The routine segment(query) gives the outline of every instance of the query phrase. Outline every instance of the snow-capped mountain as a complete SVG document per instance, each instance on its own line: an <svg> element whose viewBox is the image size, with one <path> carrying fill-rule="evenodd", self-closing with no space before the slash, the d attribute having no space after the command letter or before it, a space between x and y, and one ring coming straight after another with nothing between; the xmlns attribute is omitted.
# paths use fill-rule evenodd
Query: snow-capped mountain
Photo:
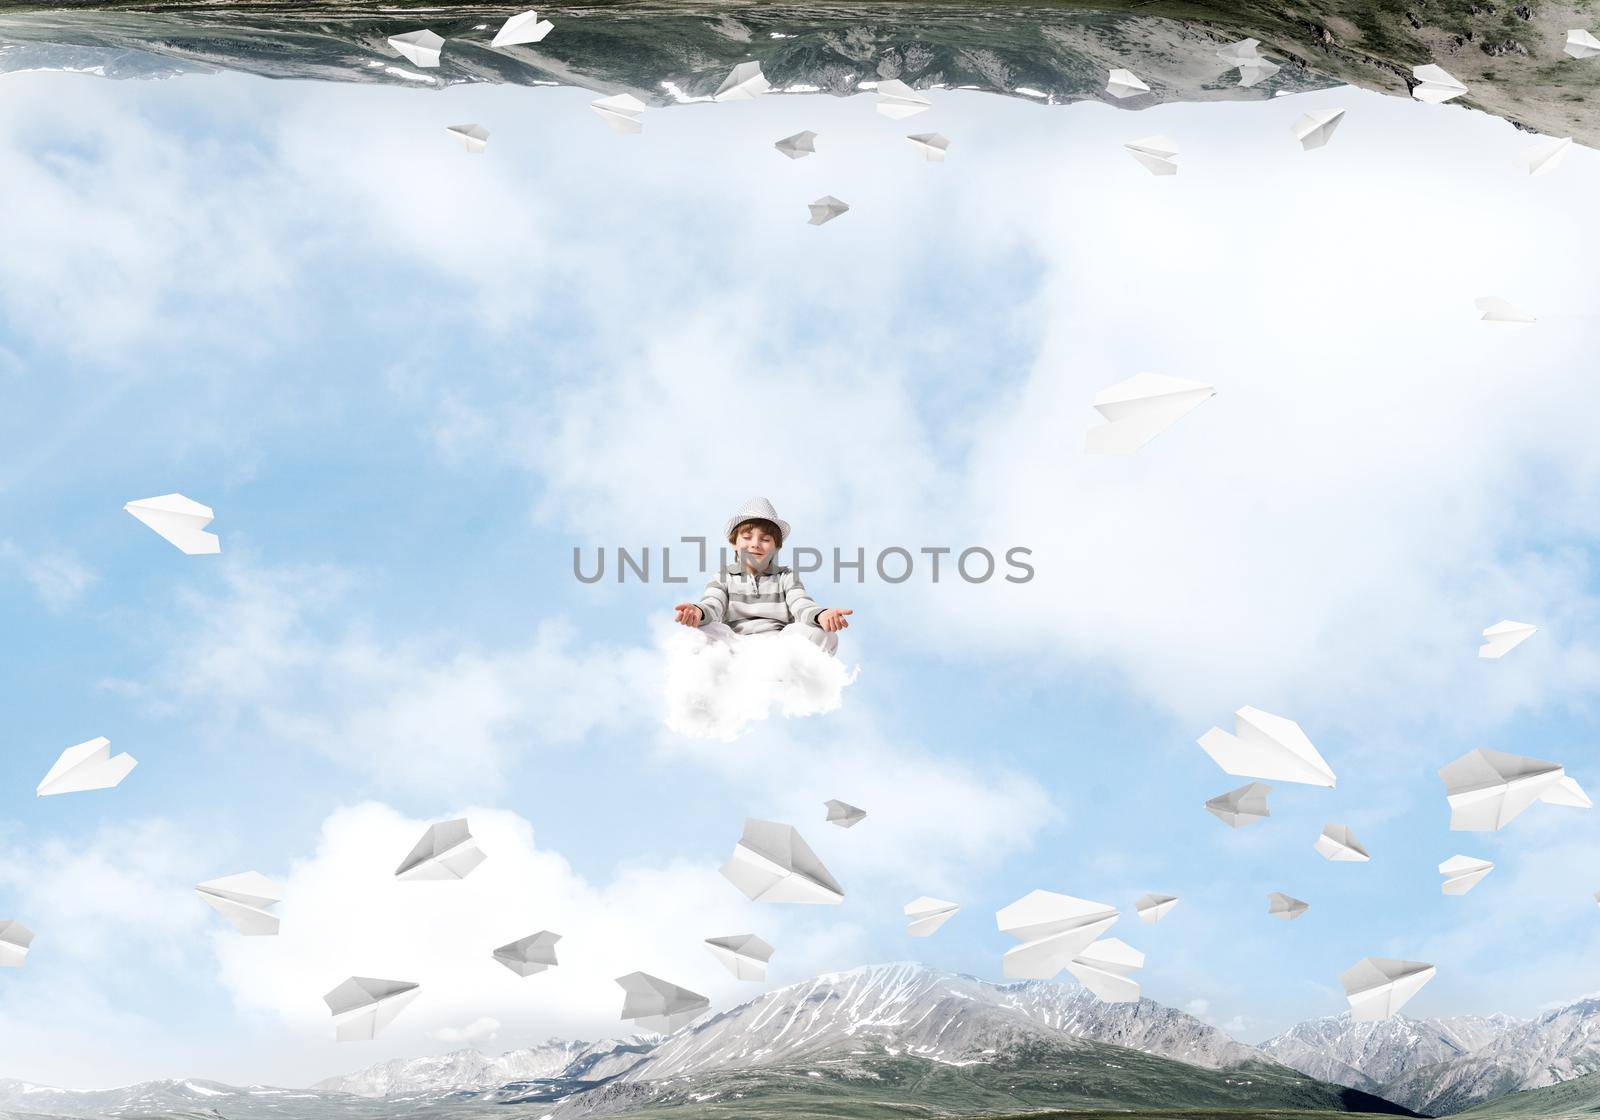
<svg viewBox="0 0 1600 1120"><path fill-rule="evenodd" d="M613 1039L593 1044L552 1039L542 1045L503 1052L497 1056L487 1056L472 1048L463 1048L445 1054L387 1061L349 1074L328 1078L313 1085L313 1090L374 1098L487 1090L514 1082L556 1078L591 1055L610 1053L623 1043Z"/></svg>
<svg viewBox="0 0 1600 1120"><path fill-rule="evenodd" d="M202 1079L152 1081L117 1089L88 1091L58 1089L15 1080L0 1080L0 1115L102 1118L128 1115L143 1116L221 1114L230 1117L306 1116L305 1107L323 1105L328 1098L312 1091L263 1086L237 1087Z"/></svg>
<svg viewBox="0 0 1600 1120"><path fill-rule="evenodd" d="M1473 1017L1469 1016L1419 1020L1400 1015L1378 1022L1357 1022L1347 1013L1304 1021L1258 1046L1260 1050L1281 1062L1319 1079L1383 1095L1381 1087L1417 1069L1469 1055L1523 1022L1506 1016Z"/></svg>

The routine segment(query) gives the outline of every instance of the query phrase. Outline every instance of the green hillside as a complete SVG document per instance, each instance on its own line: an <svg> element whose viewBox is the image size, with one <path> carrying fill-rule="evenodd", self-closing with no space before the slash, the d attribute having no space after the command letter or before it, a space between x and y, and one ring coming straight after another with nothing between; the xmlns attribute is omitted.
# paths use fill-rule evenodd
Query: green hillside
<svg viewBox="0 0 1600 1120"><path fill-rule="evenodd" d="M1519 1118L1546 1118L1557 1120L1562 1118L1600 1115L1600 1073L1594 1073L1561 1084L1505 1095L1454 1116L1464 1118L1491 1120Z"/></svg>

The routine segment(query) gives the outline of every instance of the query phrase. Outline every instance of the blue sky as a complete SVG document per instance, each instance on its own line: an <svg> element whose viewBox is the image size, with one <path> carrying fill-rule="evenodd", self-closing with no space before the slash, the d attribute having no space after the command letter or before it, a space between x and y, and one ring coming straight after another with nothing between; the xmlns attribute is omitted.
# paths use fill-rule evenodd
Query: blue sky
<svg viewBox="0 0 1600 1120"><path fill-rule="evenodd" d="M38 1027L0 1060L0 1075L78 1087L176 1075L297 1084L377 1060L445 1048L433 1035L489 1015L502 1025L489 1048L622 1031L610 977L643 967L731 1004L760 990L721 976L699 939L749 930L777 944L771 982L901 958L997 978L1004 948L992 911L1039 886L1117 904L1127 915L1114 932L1148 953L1144 991L1256 1041L1299 1019L1342 1010L1337 973L1368 953L1432 961L1441 971L1408 1012L1520 1014L1594 990L1594 814L1539 807L1497 835L1451 834L1437 767L1479 745L1558 760L1592 790L1597 456L1590 450L1594 154L1533 180L1511 163L1531 139L1484 115L1344 90L1267 102L1111 110L948 92L912 123L877 117L868 98L785 97L649 111L642 136L613 136L572 89L390 90L214 77L142 83L24 73L0 103L0 168L21 219L0 267L0 437L3 727L0 910L39 931L26 968L0 978L0 1014ZM761 723L733 743L683 740L662 726L663 637L679 588L578 584L571 549L662 544L714 531L752 493L771 497L805 546L1033 548L1033 583L809 584L820 601L857 610L841 654L861 671L837 713ZM1336 792L1280 784L1270 822L1230 833L1199 806L1234 785L1193 743L1246 703L1297 719L1341 776ZM839 910L751 906L716 875L747 814L795 822L848 889ZM1090 461L1080 451L1095 391L1144 369L1215 383L1219 395L1135 457ZM491 858L455 895L394 893L387 876L427 821L465 812ZM376 1043L336 1046L319 996L350 973L422 980L426 994ZM242 941L193 899L193 883L250 867L286 882L283 937ZM99 734L141 761L119 790L36 801L31 791L60 749ZM174 491L214 506L221 556L186 558L120 510L126 500ZM566 932L571 965L524 983L486 960L491 946L546 925ZM963 912L931 940L905 939L900 906L925 892L961 901ZM1441 899L1434 864L1459 851L1499 865L1470 897ZM1368 866L1325 864L1310 847L1326 821L1348 823L1375 856ZM1151 178L1118 145L1160 131L1182 145L1178 178ZM1478 630L1508 616L1543 629L1503 663L1475 658ZM1328 149L1302 154L1288 129L1306 107L1350 109ZM1524 332L1478 325L1471 300L1492 293L1541 316ZM937 128L953 141L946 165L924 165L900 136ZM873 814L850 833L823 826L820 802L838 795ZM1152 889L1184 900L1160 927L1135 921L1132 900ZM442 127L475 119L493 133L484 157L463 154ZM791 164L769 144L804 127L820 132L817 156ZM853 209L828 227L806 226L806 202L830 192ZM1265 918L1271 889L1312 902L1292 926Z"/></svg>

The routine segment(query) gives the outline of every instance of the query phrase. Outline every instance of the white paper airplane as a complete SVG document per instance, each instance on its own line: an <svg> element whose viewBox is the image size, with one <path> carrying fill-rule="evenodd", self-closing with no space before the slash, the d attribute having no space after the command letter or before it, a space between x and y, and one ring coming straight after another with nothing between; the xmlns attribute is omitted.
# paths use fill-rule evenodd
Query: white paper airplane
<svg viewBox="0 0 1600 1120"><path fill-rule="evenodd" d="M1585 59L1600 54L1600 41L1586 29L1574 29L1568 31L1563 53L1577 59Z"/></svg>
<svg viewBox="0 0 1600 1120"><path fill-rule="evenodd" d="M1260 782L1252 782L1230 792L1214 797L1205 802L1205 809L1234 829L1270 816L1266 797L1274 787Z"/></svg>
<svg viewBox="0 0 1600 1120"><path fill-rule="evenodd" d="M441 51L445 40L430 30L420 30L387 38L389 45L419 68L436 68L440 65Z"/></svg>
<svg viewBox="0 0 1600 1120"><path fill-rule="evenodd" d="M1238 68L1240 76L1239 86L1245 88L1252 87L1271 77L1282 68L1263 57L1254 61L1243 64Z"/></svg>
<svg viewBox="0 0 1600 1120"><path fill-rule="evenodd" d="M259 872L249 871L204 882L194 888L200 898L230 923L240 933L246 935L276 935L279 931L279 917L265 911L282 900L282 888Z"/></svg>
<svg viewBox="0 0 1600 1120"><path fill-rule="evenodd" d="M102 736L66 749L36 788L36 796L48 796L112 788L120 784L137 764L137 760L127 753L111 756L109 740Z"/></svg>
<svg viewBox="0 0 1600 1120"><path fill-rule="evenodd" d="M1237 68L1240 73L1240 86L1251 87L1279 72L1280 67L1261 56L1258 51L1259 40L1248 38L1216 51L1217 56L1233 68Z"/></svg>
<svg viewBox="0 0 1600 1120"><path fill-rule="evenodd" d="M1342 862L1368 862L1370 857L1367 851L1356 839L1348 827L1340 824L1328 823L1324 828L1314 845L1316 851L1329 861Z"/></svg>
<svg viewBox="0 0 1600 1120"><path fill-rule="evenodd" d="M1591 808L1591 802L1577 782L1566 775L1561 764L1479 748L1439 769L1438 774L1445 783L1451 811L1451 829L1467 831L1498 831L1536 802L1570 807Z"/></svg>
<svg viewBox="0 0 1600 1120"><path fill-rule="evenodd" d="M1414 67L1412 73L1418 84L1411 91L1414 98L1420 101L1436 104L1446 102L1467 92L1467 87L1437 65L1428 64Z"/></svg>
<svg viewBox="0 0 1600 1120"><path fill-rule="evenodd" d="M914 90L898 79L889 79L878 83L876 89L879 99L876 105L878 113L892 119L904 119L927 110L933 104L926 96Z"/></svg>
<svg viewBox="0 0 1600 1120"><path fill-rule="evenodd" d="M1293 921L1308 911L1310 904L1281 892L1270 892L1269 897L1269 915L1288 921Z"/></svg>
<svg viewBox="0 0 1600 1120"><path fill-rule="evenodd" d="M1110 69L1106 92L1112 96L1122 99L1150 92L1150 87L1130 71L1126 69Z"/></svg>
<svg viewBox="0 0 1600 1120"><path fill-rule="evenodd" d="M763 75L760 63L756 61L738 63L725 79L713 96L713 101L720 102L753 100L765 93L771 88L770 83Z"/></svg>
<svg viewBox="0 0 1600 1120"><path fill-rule="evenodd" d="M643 1029L669 1033L697 1018L709 1008L711 1001L706 997L643 972L633 972L614 981L626 992L621 1019L634 1021Z"/></svg>
<svg viewBox="0 0 1600 1120"><path fill-rule="evenodd" d="M545 930L522 938L495 949L492 953L493 958L518 975L527 977L558 965L555 946L561 938L560 934Z"/></svg>
<svg viewBox="0 0 1600 1120"><path fill-rule="evenodd" d="M1342 109L1311 110L1300 117L1293 127L1294 134L1304 150L1308 151L1325 146L1342 120L1346 110Z"/></svg>
<svg viewBox="0 0 1600 1120"><path fill-rule="evenodd" d="M489 131L480 124L460 124L448 126L446 130L458 139L468 153L479 154L485 151L489 137Z"/></svg>
<svg viewBox="0 0 1600 1120"><path fill-rule="evenodd" d="M1157 176L1176 175L1178 171L1176 160L1178 148L1175 142L1163 135L1153 135L1123 144L1125 149L1131 153L1136 160Z"/></svg>
<svg viewBox="0 0 1600 1120"><path fill-rule="evenodd" d="M217 535L202 531L214 518L213 510L180 494L175 493L126 503L124 509L187 555L206 555L220 553L220 541Z"/></svg>
<svg viewBox="0 0 1600 1120"><path fill-rule="evenodd" d="M1142 372L1097 393L1092 405L1109 423L1088 430L1085 443L1086 452L1093 454L1129 454L1141 448L1215 394L1215 388L1204 383L1147 372Z"/></svg>
<svg viewBox="0 0 1600 1120"><path fill-rule="evenodd" d="M1139 919L1148 924L1156 924L1176 906L1179 901L1177 897L1152 893L1147 893L1139 898L1135 904Z"/></svg>
<svg viewBox="0 0 1600 1120"><path fill-rule="evenodd" d="M796 830L788 824L747 818L742 837L736 846L729 861L720 868L721 874L754 901L837 905L843 901L843 890Z"/></svg>
<svg viewBox="0 0 1600 1120"><path fill-rule="evenodd" d="M412 982L352 976L322 997L333 1015L338 1041L370 1040L376 1037L420 992L419 984Z"/></svg>
<svg viewBox="0 0 1600 1120"><path fill-rule="evenodd" d="M618 134L636 134L642 132L642 123L639 118L646 108L645 104L631 94L624 93L594 100L589 106Z"/></svg>
<svg viewBox="0 0 1600 1120"><path fill-rule="evenodd" d="M1331 788L1336 786L1336 776L1320 754L1294 721L1247 706L1236 711L1236 734L1214 727L1196 741L1223 771L1232 775L1275 781L1293 782Z"/></svg>
<svg viewBox="0 0 1600 1120"><path fill-rule="evenodd" d="M1438 872L1446 878L1441 885L1442 894L1450 896L1457 896L1466 894L1494 869L1493 862L1457 854L1438 865Z"/></svg>
<svg viewBox="0 0 1600 1120"><path fill-rule="evenodd" d="M1136 1002L1140 997L1140 985L1127 977L1132 971L1143 967L1146 955L1116 938L1108 938L1096 941L1066 964L1066 969L1101 1000L1107 1002Z"/></svg>
<svg viewBox="0 0 1600 1120"><path fill-rule="evenodd" d="M1004 953L1003 975L1017 979L1049 979L1057 974L1113 925L1119 917L1117 909L1106 904L1043 890L1036 890L995 913L999 931L1023 942Z"/></svg>
<svg viewBox="0 0 1600 1120"><path fill-rule="evenodd" d="M416 845L396 869L394 877L406 881L449 880L463 879L486 858L471 837L466 818L431 824Z"/></svg>
<svg viewBox="0 0 1600 1120"><path fill-rule="evenodd" d="M928 937L935 932L959 911L959 905L953 902L926 896L922 896L905 905L903 912L909 920L907 927L908 935L914 937Z"/></svg>
<svg viewBox="0 0 1600 1120"><path fill-rule="evenodd" d="M536 11L530 10L512 16L507 19L492 40L491 46L498 48L502 47L535 43L542 41L553 29L553 24L548 20L540 20Z"/></svg>
<svg viewBox="0 0 1600 1120"><path fill-rule="evenodd" d="M1547 174L1559 167L1564 160L1572 144L1572 137L1550 140L1533 146L1523 151L1519 158L1519 163L1526 168L1530 176L1537 176Z"/></svg>
<svg viewBox="0 0 1600 1120"><path fill-rule="evenodd" d="M1499 659L1537 632L1537 626L1510 620L1503 620L1482 631L1485 642L1479 649L1478 654L1479 658Z"/></svg>
<svg viewBox="0 0 1600 1120"><path fill-rule="evenodd" d="M816 225L822 225L847 212L850 208L847 204L833 196L827 195L808 204L811 216L807 224Z"/></svg>
<svg viewBox="0 0 1600 1120"><path fill-rule="evenodd" d="M815 141L818 135L815 131L805 130L775 142L774 147L781 153L792 160L803 158L815 152Z"/></svg>
<svg viewBox="0 0 1600 1120"><path fill-rule="evenodd" d="M846 829L852 828L867 816L866 811L837 799L831 799L824 804L828 811L826 821Z"/></svg>
<svg viewBox="0 0 1600 1120"><path fill-rule="evenodd" d="M0 920L0 967L22 967L24 963L31 944L35 938L35 933L19 921L13 920Z"/></svg>
<svg viewBox="0 0 1600 1120"><path fill-rule="evenodd" d="M949 145L949 140L939 133L911 134L906 138L919 152L927 162L944 162Z"/></svg>
<svg viewBox="0 0 1600 1120"><path fill-rule="evenodd" d="M1475 306L1483 312L1479 321L1504 324L1530 324L1537 321L1535 317L1522 311L1503 299L1491 296L1485 296L1475 299Z"/></svg>
<svg viewBox="0 0 1600 1120"><path fill-rule="evenodd" d="M1340 979L1350 1004L1352 1019L1356 1021L1375 1021L1388 1019L1401 1009L1436 973L1435 967L1426 963L1371 957L1367 957L1341 974Z"/></svg>
<svg viewBox="0 0 1600 1120"><path fill-rule="evenodd" d="M755 934L746 934L705 939L706 948L739 980L761 981L766 978L768 962L775 951L774 947Z"/></svg>

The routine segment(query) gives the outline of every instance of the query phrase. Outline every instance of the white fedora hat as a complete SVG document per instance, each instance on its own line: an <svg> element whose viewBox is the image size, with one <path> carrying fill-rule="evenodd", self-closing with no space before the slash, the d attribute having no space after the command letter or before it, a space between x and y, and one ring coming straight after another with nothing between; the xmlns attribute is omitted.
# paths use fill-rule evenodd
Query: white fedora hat
<svg viewBox="0 0 1600 1120"><path fill-rule="evenodd" d="M778 528L782 541L787 541L790 535L790 524L779 518L774 507L765 497L755 497L746 501L740 508L727 522L724 529L723 538L728 539L739 524L745 521L757 519L773 522Z"/></svg>

